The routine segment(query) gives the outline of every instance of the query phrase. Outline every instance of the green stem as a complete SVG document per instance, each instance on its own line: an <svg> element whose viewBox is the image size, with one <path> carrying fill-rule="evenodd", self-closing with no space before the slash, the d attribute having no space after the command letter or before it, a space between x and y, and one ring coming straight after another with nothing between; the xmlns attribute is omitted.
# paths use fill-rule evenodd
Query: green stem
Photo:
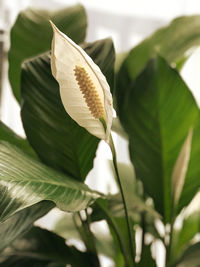
<svg viewBox="0 0 200 267"><path fill-rule="evenodd" d="M79 219L81 223L81 227L79 226L78 225L76 220L74 216L74 222L77 229L85 245L87 250L90 255L92 266L96 267L100 267L100 263L98 257L95 243L93 233L91 232L88 220L88 215L86 211L86 220L83 220L80 213L78 212L77 214Z"/></svg>
<svg viewBox="0 0 200 267"><path fill-rule="evenodd" d="M120 178L117 165L117 158L114 144L111 134L110 136L110 147L112 152L113 158L113 163L117 179L117 180L119 187L123 203L124 207L125 216L127 224L128 233L129 239L130 250L133 261L134 263L134 249L132 237L130 223L128 215L128 211L126 202L124 194L123 189Z"/></svg>

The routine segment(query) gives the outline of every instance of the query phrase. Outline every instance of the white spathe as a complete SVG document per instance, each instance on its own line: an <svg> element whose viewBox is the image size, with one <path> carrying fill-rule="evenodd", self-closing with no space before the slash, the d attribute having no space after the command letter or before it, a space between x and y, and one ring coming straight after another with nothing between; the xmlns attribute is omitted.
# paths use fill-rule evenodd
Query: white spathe
<svg viewBox="0 0 200 267"><path fill-rule="evenodd" d="M51 22L53 30L52 51L51 60L51 64L52 74L59 84L60 90L61 99L65 109L72 119L76 121L80 126L84 127L87 131L101 139L109 142L109 138L111 129L113 114L112 96L110 92L110 88L107 82L105 77L102 73L100 69L86 53L82 48L77 45L68 37L63 33ZM84 68L92 81L99 96L105 111L106 117L106 121L107 129L106 134L102 124L100 120L93 117L88 107L81 91L79 87L74 74L74 70L75 66L79 66Z"/></svg>

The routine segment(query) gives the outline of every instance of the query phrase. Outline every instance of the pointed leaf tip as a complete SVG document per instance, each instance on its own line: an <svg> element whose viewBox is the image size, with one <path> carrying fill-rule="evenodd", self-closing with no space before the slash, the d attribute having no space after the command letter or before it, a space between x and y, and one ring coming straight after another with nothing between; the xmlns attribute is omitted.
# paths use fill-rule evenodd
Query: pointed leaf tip
<svg viewBox="0 0 200 267"><path fill-rule="evenodd" d="M100 69L86 53L83 49L76 44L68 37L63 33L50 21L54 34L52 42L52 49L51 64L52 74L59 84L61 99L65 109L72 119L76 121L80 126L84 127L87 131L101 139L103 139L108 142L110 134L113 114L112 116L112 96L110 92L110 88L105 78ZM106 132L100 118L94 116L94 114L103 114L97 109L101 106L103 107L103 113L105 114ZM79 81L75 72L76 68L83 69L85 76L81 76ZM82 80L87 81L83 88ZM97 105L94 103L100 103L101 105ZM98 99L98 101L94 101L94 99Z"/></svg>

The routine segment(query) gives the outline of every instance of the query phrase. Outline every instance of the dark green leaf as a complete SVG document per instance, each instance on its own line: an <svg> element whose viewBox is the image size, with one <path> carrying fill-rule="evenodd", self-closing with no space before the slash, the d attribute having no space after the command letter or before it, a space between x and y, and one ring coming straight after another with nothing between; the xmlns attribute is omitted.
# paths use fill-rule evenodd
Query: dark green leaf
<svg viewBox="0 0 200 267"><path fill-rule="evenodd" d="M145 67L150 58L157 52L167 60L169 64L175 62L184 57L185 52L192 47L200 45L200 16L184 16L175 19L171 22L169 26L160 29L153 34L131 50L129 54L124 61L118 75L117 82L117 88L116 92L118 105L118 112L121 117L121 111L120 106L125 105L125 102L128 95L129 90L131 90L127 82L130 83L138 76Z"/></svg>
<svg viewBox="0 0 200 267"><path fill-rule="evenodd" d="M26 232L32 227L34 222L41 217L46 214L49 210L53 208L54 204L48 201L44 201L24 209L18 212L0 224L0 250L4 249L6 247L11 243L17 238L18 238Z"/></svg>
<svg viewBox="0 0 200 267"><path fill-rule="evenodd" d="M22 96L23 100L22 113L22 117L23 123L28 140L43 161L47 164L68 174L76 179L83 181L88 173L93 168L93 162L99 140L90 134L83 128L79 126L65 111L61 102L58 85L51 73L50 62L50 57L46 54L27 62L23 65L22 74ZM88 53L99 66L105 74L108 80L112 83L113 76L114 52L113 45L110 39L104 39L84 46Z"/></svg>
<svg viewBox="0 0 200 267"><path fill-rule="evenodd" d="M3 123L0 120L0 140L5 141L18 147L28 154L32 156L37 157L34 151L29 144L26 139L24 139L17 135L9 128Z"/></svg>
<svg viewBox="0 0 200 267"><path fill-rule="evenodd" d="M115 55L115 51L113 43L111 39L107 38L108 39L97 40L99 41L84 44L81 46L86 52L100 68L103 73L104 74L112 92L113 92L114 86L114 73Z"/></svg>
<svg viewBox="0 0 200 267"><path fill-rule="evenodd" d="M164 221L170 220L171 210L171 175L178 155L190 128L196 123L199 112L195 101L191 93L186 85L181 78L177 71L168 66L162 58L158 57L149 62L145 69L133 84L126 81L127 85L130 89L130 93L125 104L120 107L121 111L121 121L129 136L130 142L130 155L135 168L137 178L143 181L145 191L154 199L156 209L164 216ZM133 70L129 69L129 73Z"/></svg>
<svg viewBox="0 0 200 267"><path fill-rule="evenodd" d="M52 30L49 22L48 21L49 19L53 21L60 30L68 35L73 40L78 43L83 42L85 38L87 23L86 14L84 9L80 4L75 6L58 11L54 12L49 12L42 10L36 10L28 9L23 11L19 14L15 23L11 31L11 45L8 56L9 60L9 77L13 92L17 100L20 101L20 82L21 64L24 59L30 58L46 51L50 49L52 34Z"/></svg>
<svg viewBox="0 0 200 267"><path fill-rule="evenodd" d="M145 245L143 248L140 262L135 266L142 267L147 267L145 266L151 267L155 267L157 266L153 258L152 257L150 248L150 244L149 246Z"/></svg>
<svg viewBox="0 0 200 267"><path fill-rule="evenodd" d="M43 200L50 200L56 203L60 209L68 211L77 211L86 208L95 199L99 197L98 193L92 191L85 185L79 182L74 181L69 177L58 172L44 165L25 154L16 147L2 141L0 143L0 170L1 174L0 181L0 221L3 221L16 212Z"/></svg>
<svg viewBox="0 0 200 267"><path fill-rule="evenodd" d="M35 267L54 266L57 264L61 264L56 266L66 266L66 264L70 264L70 266L74 267L89 266L93 266L90 259L90 255L79 251L75 247L65 246L65 240L57 235L46 230L35 227L23 237L23 238L15 241L9 249L3 253L4 261L0 265L6 267L28 267L26 266Z"/></svg>

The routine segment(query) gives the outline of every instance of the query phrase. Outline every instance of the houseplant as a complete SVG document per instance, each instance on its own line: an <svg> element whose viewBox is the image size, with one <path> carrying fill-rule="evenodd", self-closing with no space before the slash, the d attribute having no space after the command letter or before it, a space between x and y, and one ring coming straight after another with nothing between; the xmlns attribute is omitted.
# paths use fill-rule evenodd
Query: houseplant
<svg viewBox="0 0 200 267"><path fill-rule="evenodd" d="M36 11L30 10L20 13L11 31L11 47L8 55L9 63L9 77L13 92L21 107L21 116L27 139L21 138L1 122L0 135L0 181L1 197L0 206L1 266L79 266L100 266L99 254L103 254L112 259L115 266L156 266L154 256L151 252L151 247L157 239L161 241L166 250L166 266L189 266L198 266L200 244L193 239L199 231L200 213L198 209L188 216L183 214L184 210L194 198L200 187L198 156L200 156L199 109L193 96L188 87L182 79L179 72L187 57L185 53L192 47L199 45L200 39L200 16L182 17L176 19L168 26L159 30L130 51L124 58L118 68L114 69L115 59L115 53L112 40L106 39L87 44L83 43L87 25L86 14L83 7L79 5L52 14L45 11ZM61 31L65 32L72 40L80 45L99 67L106 78L113 96L115 108L122 127L113 127L117 132L126 137L129 143L130 158L136 173L128 176L130 166L122 165L119 174L126 203L131 233L128 228L121 194L105 195L90 189L84 183L86 176L92 168L98 144L100 140L78 125L66 112L61 101L58 84L52 75L50 63L50 47L52 35L49 19L53 21ZM67 213L62 224L65 234L57 227L53 232L33 226L34 222L56 206ZM96 236L91 227L92 223L104 220L108 223L110 234L102 239ZM78 237L84 243L85 252L64 243L66 237ZM136 256L135 234L139 227L142 231L140 254ZM182 228L176 229L176 222L182 213ZM165 231L164 235L155 224L159 221ZM146 239L150 234L151 240Z"/></svg>

